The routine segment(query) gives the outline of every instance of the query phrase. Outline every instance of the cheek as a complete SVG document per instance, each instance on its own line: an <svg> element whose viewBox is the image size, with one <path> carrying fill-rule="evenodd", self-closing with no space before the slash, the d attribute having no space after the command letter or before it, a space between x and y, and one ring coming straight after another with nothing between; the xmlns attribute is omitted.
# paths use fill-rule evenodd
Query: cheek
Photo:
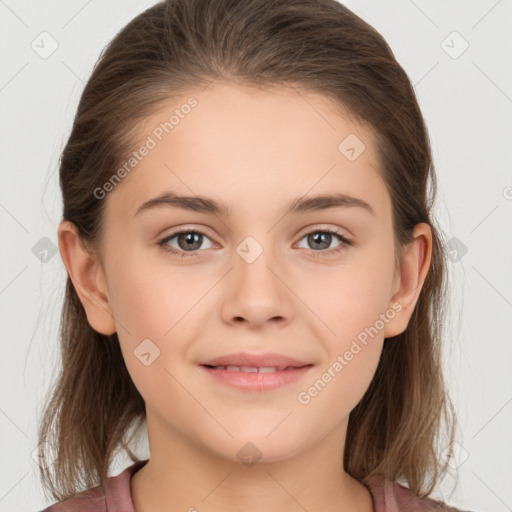
<svg viewBox="0 0 512 512"><path fill-rule="evenodd" d="M330 273L329 278L324 278L324 293L317 292L308 296L312 302L316 295L315 312L332 331L323 337L323 341L326 357L314 378L306 384L298 401L311 415L329 416L332 424L347 416L359 402L370 385L379 362L384 341L384 329L387 322L391 321L395 313L389 302L393 274L392 270L392 256L381 257L378 262L370 266L363 256L358 263L344 267Z"/></svg>
<svg viewBox="0 0 512 512"><path fill-rule="evenodd" d="M114 271L110 284L112 288L111 304L115 318L124 326L134 340L141 338L152 338L163 341L169 337L169 333L188 313L206 292L208 282L203 279L191 279L190 273L180 272L177 267L173 270L148 260L144 262L140 259L133 261L126 261Z"/></svg>
<svg viewBox="0 0 512 512"><path fill-rule="evenodd" d="M390 299L393 275L393 256L391 252L381 251L378 258L373 254L377 251L358 252L353 258L344 262L337 267L331 267L324 273L315 275L314 282L307 280L306 285L301 292L313 311L321 318L331 331L330 339L339 347L344 345L360 333L376 325L378 330L382 330L382 324L379 320L382 314L391 309Z"/></svg>
<svg viewBox="0 0 512 512"><path fill-rule="evenodd" d="M368 388L374 376L379 360L382 348L382 341L377 339L365 346L357 341L348 351L338 350L335 355L304 387L297 396L297 409L307 415L311 424L319 423L314 418L323 418L322 425L316 427L328 431L335 425L347 419L350 413L361 400Z"/></svg>
<svg viewBox="0 0 512 512"><path fill-rule="evenodd" d="M190 272L181 272L177 269L164 268L148 261L141 263L142 259L124 260L122 265L111 272L109 282L109 294L111 290L111 306L118 325L118 335L124 360L133 381L144 399L151 403L153 399L158 401L163 386L174 392L179 391L179 385L163 370L167 369L174 373L185 353L201 322L197 317L201 309L199 302L211 287L211 280L206 277L193 279Z"/></svg>

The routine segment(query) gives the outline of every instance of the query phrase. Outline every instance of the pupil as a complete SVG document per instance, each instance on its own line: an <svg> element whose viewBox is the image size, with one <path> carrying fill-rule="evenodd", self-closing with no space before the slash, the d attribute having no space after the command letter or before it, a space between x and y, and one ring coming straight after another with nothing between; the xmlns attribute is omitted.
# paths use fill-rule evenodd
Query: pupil
<svg viewBox="0 0 512 512"><path fill-rule="evenodd" d="M198 233L185 233L187 234L182 234L179 238L179 243L180 247L185 250L193 250L199 248L201 244L200 242L201 236L203 236ZM199 237L199 241L196 241L194 246L194 238L195 236ZM186 246L188 243L188 248L187 246L183 247L181 243L183 239ZM190 245L193 245L193 247L190 247Z"/></svg>
<svg viewBox="0 0 512 512"><path fill-rule="evenodd" d="M312 239L313 243L318 244L316 243L323 244L322 248L328 247L330 244L330 240L331 234L329 233L323 233L319 232L313 235L310 235ZM327 240L324 239L327 238Z"/></svg>

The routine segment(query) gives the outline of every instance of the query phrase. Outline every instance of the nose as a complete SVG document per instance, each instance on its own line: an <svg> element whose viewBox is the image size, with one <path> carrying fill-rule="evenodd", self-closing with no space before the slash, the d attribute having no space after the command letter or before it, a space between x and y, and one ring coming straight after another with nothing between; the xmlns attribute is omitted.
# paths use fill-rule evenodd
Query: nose
<svg viewBox="0 0 512 512"><path fill-rule="evenodd" d="M282 269L282 265L278 264L271 251L263 250L255 259L245 258L243 253L235 253L233 259L234 267L227 277L226 282L221 314L224 321L233 324L245 322L252 327L260 327L269 322L285 325L291 321L293 313L293 295L286 283L285 273Z"/></svg>

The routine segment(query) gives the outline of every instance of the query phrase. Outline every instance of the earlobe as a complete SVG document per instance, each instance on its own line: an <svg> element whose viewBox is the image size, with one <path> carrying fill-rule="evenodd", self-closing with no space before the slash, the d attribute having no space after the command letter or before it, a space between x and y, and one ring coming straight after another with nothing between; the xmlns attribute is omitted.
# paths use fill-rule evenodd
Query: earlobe
<svg viewBox="0 0 512 512"><path fill-rule="evenodd" d="M96 255L85 246L79 235L76 225L68 221L61 221L58 230L58 240L61 257L80 300L86 312L88 322L95 331L105 335L110 335L116 332L116 326L113 318L101 265ZM98 283L101 283L99 288Z"/></svg>
<svg viewBox="0 0 512 512"><path fill-rule="evenodd" d="M404 332L409 322L419 297L422 288L430 267L432 248L432 234L430 226L425 223L420 223L415 226L413 233L414 238L403 250L400 265L400 271L396 278L398 288L391 299L390 303L398 314L386 325L384 333L385 338L392 337Z"/></svg>

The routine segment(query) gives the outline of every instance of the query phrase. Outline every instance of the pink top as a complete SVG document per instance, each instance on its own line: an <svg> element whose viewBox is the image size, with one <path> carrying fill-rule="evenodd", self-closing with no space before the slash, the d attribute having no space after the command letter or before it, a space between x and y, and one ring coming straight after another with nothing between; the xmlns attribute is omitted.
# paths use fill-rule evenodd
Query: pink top
<svg viewBox="0 0 512 512"><path fill-rule="evenodd" d="M50 506L40 512L136 512L131 496L130 485L131 476L139 469L147 463L148 459L136 462L114 477L107 478L104 493L100 486L85 491L73 497ZM368 485L372 496L374 512L426 512L434 509L438 512L464 512L456 508L441 505L436 501L427 498L421 499L415 497L409 489L396 482L380 477L374 477Z"/></svg>

